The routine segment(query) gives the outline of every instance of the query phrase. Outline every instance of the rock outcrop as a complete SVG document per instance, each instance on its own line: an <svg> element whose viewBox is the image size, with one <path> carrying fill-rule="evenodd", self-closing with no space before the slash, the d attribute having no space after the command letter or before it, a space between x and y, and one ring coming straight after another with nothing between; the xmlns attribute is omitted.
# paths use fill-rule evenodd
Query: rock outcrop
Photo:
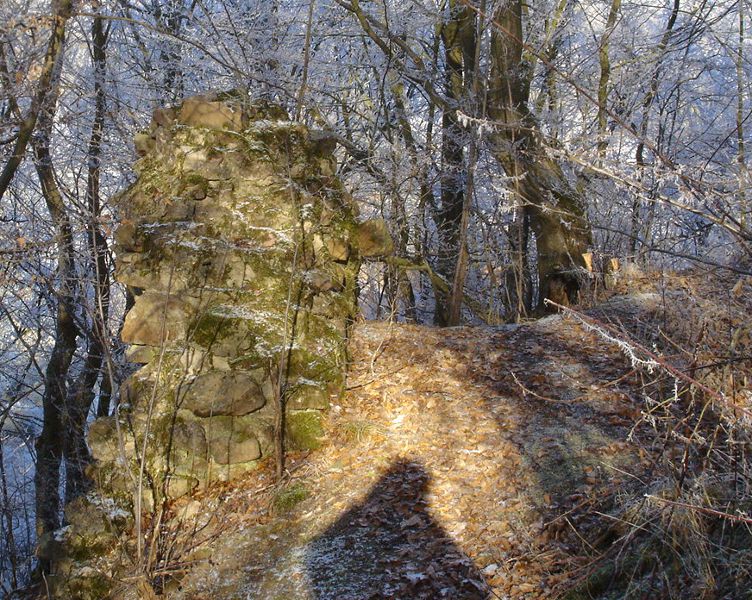
<svg viewBox="0 0 752 600"><path fill-rule="evenodd" d="M129 360L144 365L123 384L117 414L93 422L88 439L95 462L90 469L97 491L68 507L70 528L58 533L53 545L59 595L98 599L111 576L112 558L100 560L132 525L133 515L252 469L274 449L276 406L284 398L287 449L312 449L319 443L321 411L343 390L347 326L356 308L356 279L360 256L355 206L335 176L334 141L291 121L278 106L250 102L241 95L228 94L190 98L177 108L156 110L149 132L136 136L138 180L116 200L122 222L116 232L117 279L132 289L137 299L125 322L122 337L130 346ZM391 239L370 240L365 254L384 254ZM88 527L76 525L85 513Z"/></svg>

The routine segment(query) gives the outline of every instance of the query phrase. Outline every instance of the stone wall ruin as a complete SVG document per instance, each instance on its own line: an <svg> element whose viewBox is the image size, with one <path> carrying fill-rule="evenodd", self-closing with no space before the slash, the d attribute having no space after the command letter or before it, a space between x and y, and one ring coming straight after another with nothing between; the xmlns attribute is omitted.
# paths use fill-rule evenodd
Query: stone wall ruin
<svg viewBox="0 0 752 600"><path fill-rule="evenodd" d="M312 133L271 104L252 103L240 93L192 97L176 108L155 110L150 130L136 137L138 180L117 199L120 225L116 232L117 280L132 289L137 299L125 322L121 338L130 345L128 360L144 365L123 384L117 414L95 420L88 437L94 461L89 470L97 491L73 502L65 511L69 526L46 545L55 567L59 597L94 598L111 579L112 557L105 558L132 525L135 504L145 510L256 468L260 460L273 452L276 395L285 396L287 449L315 448L321 434L321 413L344 387L347 326L356 309L356 280L360 257L355 205L335 176L334 142L325 135ZM378 255L392 243L365 232L363 254Z"/></svg>

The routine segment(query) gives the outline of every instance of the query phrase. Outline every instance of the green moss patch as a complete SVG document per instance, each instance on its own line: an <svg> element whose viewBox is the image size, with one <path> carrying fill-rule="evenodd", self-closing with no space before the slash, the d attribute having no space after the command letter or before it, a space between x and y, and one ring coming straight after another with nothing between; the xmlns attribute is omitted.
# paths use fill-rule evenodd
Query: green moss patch
<svg viewBox="0 0 752 600"><path fill-rule="evenodd" d="M287 427L287 436L288 448L292 450L312 450L321 447L321 439L324 433L321 420L322 422L321 412L312 409L311 411L289 412L286 419Z"/></svg>
<svg viewBox="0 0 752 600"><path fill-rule="evenodd" d="M302 501L309 497L309 492L303 483L298 482L292 484L281 490L275 495L272 503L273 513L280 514L288 512Z"/></svg>

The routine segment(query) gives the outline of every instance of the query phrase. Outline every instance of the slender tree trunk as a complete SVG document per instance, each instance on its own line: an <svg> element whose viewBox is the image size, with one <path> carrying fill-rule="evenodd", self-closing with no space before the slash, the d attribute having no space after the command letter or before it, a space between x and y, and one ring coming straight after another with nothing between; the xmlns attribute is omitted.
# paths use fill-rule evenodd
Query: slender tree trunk
<svg viewBox="0 0 752 600"><path fill-rule="evenodd" d="M72 227L61 193L57 186L49 150L54 114L58 95L60 68L58 63L46 100L39 117L39 130L33 142L36 169L43 193L56 233L58 267L56 275L55 292L57 304L55 340L45 373L45 385L43 397L43 429L36 442L37 461L35 478L37 534L41 535L59 527L60 504L59 489L61 459L68 429L67 390L66 382L70 365L76 349L76 341L79 333L75 318L75 288L76 282ZM44 570L50 565L41 565Z"/></svg>
<svg viewBox="0 0 752 600"><path fill-rule="evenodd" d="M36 443L37 460L35 473L36 511L36 527L38 537L57 528L60 523L60 467L68 427L67 394L67 376L76 348L76 342L79 332L75 317L75 263L71 222L61 193L57 185L50 153L50 144L59 90L65 23L71 12L71 2L58 2L56 24L52 39L57 39L53 64L50 68L46 93L42 97L36 118L38 126L37 134L32 141L36 169L47 208L53 223L56 235L58 265L54 284L56 303L55 340L45 373L43 401L43 426ZM40 567L43 572L48 571L50 565L43 562Z"/></svg>
<svg viewBox="0 0 752 600"><path fill-rule="evenodd" d="M406 113L403 85L394 81L390 87L394 99L400 136L405 144L408 152L420 193L419 205L425 205L424 195L431 194L427 181L428 177L427 171L419 159L418 150L412 128ZM397 256L406 256L410 238L410 228L406 212L404 199L394 197L392 208L397 220ZM411 283L405 271L401 269L395 269L395 275L398 279L398 295L403 301L406 321L417 322L417 312L415 294Z"/></svg>
<svg viewBox="0 0 752 600"><path fill-rule="evenodd" d="M518 210L511 228L509 238L511 261L511 267L507 273L505 280L508 309L507 321L518 322L528 315L532 307L532 283L528 255L529 233L529 222L528 207L522 204Z"/></svg>
<svg viewBox="0 0 752 600"><path fill-rule="evenodd" d="M163 75L161 93L166 103L175 103L182 99L184 94L184 82L181 52L181 42L166 36L162 41L162 47L159 54L159 58ZM158 0L152 4L152 13L159 27L169 36L179 36L183 24L184 12L183 0Z"/></svg>
<svg viewBox="0 0 752 600"><path fill-rule="evenodd" d="M464 194L462 210L458 231L458 251L447 312L448 316L446 324L450 326L460 325L462 302L464 295L464 286L469 265L468 233L474 185L474 170L477 160L477 143L474 138L470 143L470 147L468 159L468 167L467 184Z"/></svg>
<svg viewBox="0 0 752 600"><path fill-rule="evenodd" d="M740 229L745 230L748 224L747 219L748 209L746 191L749 179L746 162L744 131L744 86L745 82L744 71L744 44L745 34L744 1L740 0L738 4L738 49L736 59L737 107L736 106L737 159L739 186L738 196L740 219Z"/></svg>
<svg viewBox="0 0 752 600"><path fill-rule="evenodd" d="M89 485L83 471L91 460L85 438L86 421L95 396L95 386L99 379L108 345L107 321L109 312L109 270L107 262L107 241L99 225L100 207L100 173L101 149L106 109L105 96L106 52L107 36L101 16L95 16L92 25L92 48L94 68L95 115L89 142L87 190L88 221L86 225L89 256L89 268L93 276L93 306L91 310L91 326L87 333L88 349L81 372L72 388L68 402L70 414L69 427L66 437L65 455L66 465L66 486L65 503L69 502L86 491Z"/></svg>
<svg viewBox="0 0 752 600"><path fill-rule="evenodd" d="M437 272L446 280L450 280L454 273L459 249L459 232L465 195L465 177L463 129L459 126L455 112L445 110L442 117L441 169L440 182L440 206L434 217L437 227L438 240L437 259ZM448 306L448 298L442 294L437 297L434 319L436 325L447 325L449 321Z"/></svg>
<svg viewBox="0 0 752 600"><path fill-rule="evenodd" d="M612 0L604 32L601 38L599 48L599 55L600 75L598 89L598 113L597 117L598 127L598 141L597 145L599 160L602 161L605 156L608 145L607 132L607 123L608 97L611 67L609 53L610 39L616 25L616 21L620 10L621 0Z"/></svg>
<svg viewBox="0 0 752 600"><path fill-rule="evenodd" d="M73 4L72 0L53 0L52 4L53 12L53 27L39 78L37 90L28 113L22 122L10 157L0 174L0 198L2 198L25 155L26 149L45 103L47 95L53 85L53 72L63 50L66 26L68 19L72 16Z"/></svg>
<svg viewBox="0 0 752 600"><path fill-rule="evenodd" d="M21 114L14 94L12 81L5 48L7 43L5 40L0 40L0 80L2 95L5 99L2 105L2 110L0 110L0 122L3 122L4 127L10 127L11 117L14 117L21 121Z"/></svg>
<svg viewBox="0 0 752 600"><path fill-rule="evenodd" d="M635 160L638 171L637 175L638 181L642 181L644 176L645 164L644 152L649 122L650 110L657 94L660 80L662 62L678 16L680 7L680 0L674 0L672 10L667 21L666 27L657 48L657 61L651 77L650 85L642 103L642 118L638 134L638 141L635 153ZM638 241L641 237L640 225L643 220L641 213L642 209L641 198L637 194L633 200L630 239L630 253L636 256Z"/></svg>
<svg viewBox="0 0 752 600"><path fill-rule="evenodd" d="M304 53L302 71L302 79L297 98L296 116L295 117L298 121L302 118L303 108L307 88L310 58L311 43L313 19L315 6L315 0L309 0L308 14L306 26L304 48Z"/></svg>
<svg viewBox="0 0 752 600"><path fill-rule="evenodd" d="M467 174L467 181L463 201L462 212L459 230L459 240L458 257L452 282L452 287L448 310L449 315L448 324L454 326L459 325L461 316L462 301L464 296L464 287L469 265L468 231L474 190L474 177L478 159L478 138L473 131L470 140L466 170ZM472 13L462 16L461 26L473 33L465 33L462 40L463 54L463 59L467 66L472 59L472 69L467 69L466 77L472 77L472 90L471 99L473 108L472 115L476 118L483 118L485 114L485 98L482 99L480 77L480 57L483 32L483 21L486 10L486 0L481 0L479 15L476 21ZM472 58L470 56L470 49L468 44L473 41Z"/></svg>
<svg viewBox="0 0 752 600"><path fill-rule="evenodd" d="M464 6L457 6L455 1L449 1L450 16L442 28L441 34L444 47L445 69L445 91L450 103L444 108L442 119L441 166L440 183L440 207L435 215L439 245L437 256L437 271L445 280L450 281L454 278L457 261L461 252L461 236L460 231L466 192L467 174L465 155L466 135L458 120L457 107L467 102L471 86L475 48L475 27L474 12ZM434 321L438 325L447 325L450 321L450 297L438 293Z"/></svg>

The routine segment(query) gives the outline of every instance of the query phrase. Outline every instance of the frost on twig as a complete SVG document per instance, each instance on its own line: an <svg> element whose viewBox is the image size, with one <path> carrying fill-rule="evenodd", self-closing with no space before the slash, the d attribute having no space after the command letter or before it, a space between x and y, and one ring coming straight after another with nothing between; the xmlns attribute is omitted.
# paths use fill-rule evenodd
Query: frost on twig
<svg viewBox="0 0 752 600"><path fill-rule="evenodd" d="M609 332L598 324L582 318L576 311L568 311L580 322L587 331L594 332L607 341L617 346L630 361L632 368L645 368L651 375L660 365L657 361L651 358L644 359L638 356L639 349L624 339L617 337ZM545 298L544 303L548 305L554 303Z"/></svg>

